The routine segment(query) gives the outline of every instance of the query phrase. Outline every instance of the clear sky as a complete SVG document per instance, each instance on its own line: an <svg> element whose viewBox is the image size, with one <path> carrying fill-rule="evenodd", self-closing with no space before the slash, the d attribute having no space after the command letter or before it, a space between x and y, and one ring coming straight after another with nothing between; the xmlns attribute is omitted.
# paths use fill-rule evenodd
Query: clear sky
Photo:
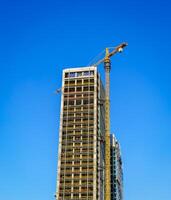
<svg viewBox="0 0 171 200"><path fill-rule="evenodd" d="M122 0L118 1L112 0L99 1L88 0L84 1L78 0L51 0L45 1L41 0L1 0L0 11L0 91L1 95L0 102L0 200L52 200L56 185L57 152L59 120L60 96L54 94L55 89L61 87L61 77L62 69L68 67L85 66L106 47L116 45L124 41L130 43L123 53L112 58L111 85L111 130L115 133L121 144L124 169L124 200L171 200L171 194L171 91L171 10L171 3L167 0ZM103 66L99 67L99 72L104 73Z"/></svg>

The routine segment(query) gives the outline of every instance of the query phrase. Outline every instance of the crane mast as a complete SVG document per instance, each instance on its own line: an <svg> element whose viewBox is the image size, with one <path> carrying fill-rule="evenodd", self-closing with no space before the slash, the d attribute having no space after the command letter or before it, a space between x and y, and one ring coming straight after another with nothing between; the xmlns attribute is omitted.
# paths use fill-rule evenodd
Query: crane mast
<svg viewBox="0 0 171 200"><path fill-rule="evenodd" d="M122 52L124 47L125 47L129 44L125 43L123 43L114 48L116 49L114 49L111 53L107 47L106 49L106 54L104 58L98 61L95 65L96 66L97 66L103 62L104 62L105 76L105 91L106 89L105 98L105 200L110 200L111 198L111 177L110 158L110 74L111 66L110 57L114 55L119 52Z"/></svg>
<svg viewBox="0 0 171 200"><path fill-rule="evenodd" d="M111 190L110 186L111 180L110 182L111 177L110 168L110 98L109 100L110 94L110 71L111 67L110 58L108 57L109 53L108 49L106 47L106 57L104 61L105 75L105 87L106 91L105 96L105 200L110 200L111 194Z"/></svg>

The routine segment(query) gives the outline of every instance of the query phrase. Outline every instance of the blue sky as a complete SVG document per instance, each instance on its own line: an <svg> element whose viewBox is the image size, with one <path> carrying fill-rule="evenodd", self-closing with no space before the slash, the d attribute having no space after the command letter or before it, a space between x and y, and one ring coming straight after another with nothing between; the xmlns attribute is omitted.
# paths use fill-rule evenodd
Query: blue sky
<svg viewBox="0 0 171 200"><path fill-rule="evenodd" d="M126 40L129 44L123 53L112 58L111 85L111 130L115 133L121 144L124 167L124 194L125 200L150 200L171 199L170 185L171 181L171 90L171 42L170 38L171 32L171 18L170 9L171 5L169 1L153 0L145 0L141 1L133 0L114 1L110 0L102 1L86 1L70 0L60 1L56 0L42 1L1 0L0 13L0 90L1 94L0 103L0 199L7 200L51 200L55 191L56 183L57 153L58 137L60 96L54 94L55 89L61 87L61 77L62 69L68 67L85 66L106 47L116 45ZM103 74L103 66L99 66L99 71Z"/></svg>

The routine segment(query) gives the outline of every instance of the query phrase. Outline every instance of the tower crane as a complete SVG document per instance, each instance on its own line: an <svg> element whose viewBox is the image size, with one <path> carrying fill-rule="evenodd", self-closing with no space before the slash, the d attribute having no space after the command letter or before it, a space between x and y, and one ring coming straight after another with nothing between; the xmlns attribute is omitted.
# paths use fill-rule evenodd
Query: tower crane
<svg viewBox="0 0 171 200"><path fill-rule="evenodd" d="M124 48L125 47L129 44L125 43L121 43L121 44L116 47L115 47L113 51L109 52L109 48L106 48L106 50L105 57L97 62L94 66L98 66L99 64L104 63L105 75L105 87L106 91L105 96L105 200L110 200L111 198L111 183L110 162L110 74L111 66L110 57L116 54L117 53L122 52Z"/></svg>
<svg viewBox="0 0 171 200"><path fill-rule="evenodd" d="M110 57L111 57L116 54L122 52L124 48L129 44L126 43L121 43L121 44L115 47L113 51L110 52L108 47L107 49L106 47L105 53L105 57L98 61L98 62L92 65L97 67L99 64L104 63L105 75L105 116L105 198L103 199L107 200L111 200L111 181L110 156L110 76L111 64ZM56 90L56 94L60 93L62 90L61 88ZM56 195L55 196L56 198Z"/></svg>

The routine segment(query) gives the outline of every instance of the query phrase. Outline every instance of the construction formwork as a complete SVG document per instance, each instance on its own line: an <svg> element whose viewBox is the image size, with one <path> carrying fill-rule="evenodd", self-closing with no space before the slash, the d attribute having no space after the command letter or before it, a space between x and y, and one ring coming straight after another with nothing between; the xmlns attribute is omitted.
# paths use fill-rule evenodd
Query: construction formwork
<svg viewBox="0 0 171 200"><path fill-rule="evenodd" d="M60 123L59 142L58 165L58 171L57 186L56 199L59 200L76 199L83 200L103 200L104 194L104 136L105 130L104 113L105 115L104 103L105 95L103 86L96 67L93 66L89 67L65 69L63 72L61 106Z"/></svg>

